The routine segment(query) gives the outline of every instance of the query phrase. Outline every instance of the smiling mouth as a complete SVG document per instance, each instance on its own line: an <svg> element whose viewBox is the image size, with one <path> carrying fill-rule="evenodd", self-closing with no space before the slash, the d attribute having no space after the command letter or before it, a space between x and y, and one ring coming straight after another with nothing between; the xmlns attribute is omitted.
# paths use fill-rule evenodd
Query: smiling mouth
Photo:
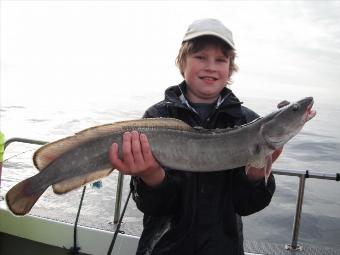
<svg viewBox="0 0 340 255"><path fill-rule="evenodd" d="M200 79L208 81L215 81L218 79L214 77L204 76L202 76L198 78L200 78Z"/></svg>

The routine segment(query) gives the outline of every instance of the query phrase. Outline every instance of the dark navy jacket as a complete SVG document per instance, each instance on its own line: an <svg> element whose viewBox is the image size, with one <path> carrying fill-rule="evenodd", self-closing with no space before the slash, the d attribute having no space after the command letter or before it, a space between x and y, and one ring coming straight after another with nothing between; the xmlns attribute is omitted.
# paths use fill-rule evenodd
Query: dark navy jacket
<svg viewBox="0 0 340 255"><path fill-rule="evenodd" d="M267 187L263 180L256 182L248 181L243 168L216 172L202 173L178 171L174 169L166 169L165 181L156 188L151 188L144 184L142 180L134 176L131 181L132 194L137 206L144 214L143 223L144 227L136 254L189 255L239 255L243 254L242 224L239 215L244 216L260 211L269 204L275 189L275 181L273 175L269 177ZM180 119L192 126L200 126L206 128L224 128L247 123L258 117L253 111L241 105L241 103L229 89L225 88L222 92L216 106L208 118L202 121L185 97L186 84L184 82L179 85L168 88L165 93L165 99L151 107L145 113L144 118L157 117L171 117Z"/></svg>

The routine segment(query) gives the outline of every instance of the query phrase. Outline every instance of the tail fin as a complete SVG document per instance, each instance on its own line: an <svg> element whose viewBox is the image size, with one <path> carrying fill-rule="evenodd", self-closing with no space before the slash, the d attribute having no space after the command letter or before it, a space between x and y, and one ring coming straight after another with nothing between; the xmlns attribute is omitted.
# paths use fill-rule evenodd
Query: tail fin
<svg viewBox="0 0 340 255"><path fill-rule="evenodd" d="M34 181L31 179L35 177L33 176L19 183L14 186L7 192L6 197L6 201L7 205L11 212L15 214L16 215L24 215L28 213L42 194L43 194L47 188L48 187L37 190L32 183Z"/></svg>

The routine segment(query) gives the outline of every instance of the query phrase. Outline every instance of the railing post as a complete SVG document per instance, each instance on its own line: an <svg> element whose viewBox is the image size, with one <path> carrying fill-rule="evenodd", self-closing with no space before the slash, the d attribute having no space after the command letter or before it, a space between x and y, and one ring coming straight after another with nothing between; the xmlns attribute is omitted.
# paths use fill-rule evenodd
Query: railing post
<svg viewBox="0 0 340 255"><path fill-rule="evenodd" d="M121 207L121 203L123 187L123 183L124 175L120 172L119 172L117 184L116 199L115 204L114 219L113 223L116 224L118 223L120 216Z"/></svg>
<svg viewBox="0 0 340 255"><path fill-rule="evenodd" d="M302 211L302 207L304 195L305 183L306 175L301 175L299 178L299 186L297 202L296 208L296 212L294 221L292 237L292 241L291 244L287 244L285 247L287 250L302 251L303 247L302 246L298 244L298 239L300 223L301 215Z"/></svg>

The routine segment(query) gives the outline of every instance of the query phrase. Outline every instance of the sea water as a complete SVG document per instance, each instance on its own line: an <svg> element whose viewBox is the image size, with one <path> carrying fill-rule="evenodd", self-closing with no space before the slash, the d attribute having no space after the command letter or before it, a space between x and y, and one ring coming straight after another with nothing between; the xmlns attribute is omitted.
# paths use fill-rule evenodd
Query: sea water
<svg viewBox="0 0 340 255"><path fill-rule="evenodd" d="M134 95L114 100L107 104L66 105L58 106L47 106L23 104L7 105L1 105L1 129L5 134L7 139L14 137L21 137L46 141L51 141L65 137L88 127L123 120L140 118L147 107L161 99L161 93L148 97ZM326 103L316 102L314 107L317 111L317 116L305 125L302 131L285 146L282 154L275 164L273 168L308 170L329 173L340 172L340 145L339 122L335 116L340 116L340 106ZM298 242L336 248L340 247L340 183L333 181L308 179L306 183L299 238ZM276 176L277 189L270 205L260 212L244 218L244 231L245 239L267 241L283 244L290 243L294 218L299 181L297 177L281 176ZM117 179L118 175L116 171L102 181L104 187L97 189L88 187L86 193L79 223L88 226L107 226L113 219ZM40 146L15 143L10 145L5 152L5 158L0 192L2 196L16 183L37 173L32 163L32 154ZM61 196L53 193L50 187L38 201L32 210L32 213L65 221L72 222L76 215L81 195L81 188ZM122 230L128 233L137 235L141 233L142 216L131 199L123 223L129 223L130 229L124 229L127 225L122 224ZM272 99L245 98L246 105L262 115L269 113L274 110L278 102ZM129 189L129 177L125 176L124 182L123 203Z"/></svg>

